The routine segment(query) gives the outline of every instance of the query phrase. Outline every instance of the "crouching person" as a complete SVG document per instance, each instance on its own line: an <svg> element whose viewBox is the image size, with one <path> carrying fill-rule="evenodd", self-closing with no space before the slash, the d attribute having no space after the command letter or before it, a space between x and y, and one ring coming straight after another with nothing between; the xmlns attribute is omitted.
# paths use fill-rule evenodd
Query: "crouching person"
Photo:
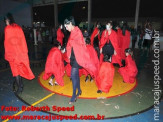
<svg viewBox="0 0 163 122"><path fill-rule="evenodd" d="M112 86L114 75L115 71L114 67L112 63L110 63L111 61L111 57L107 55L105 55L104 58L104 62L102 62L100 68L97 78L97 85L98 89L97 93L101 93L103 92L108 93L110 89Z"/></svg>
<svg viewBox="0 0 163 122"><path fill-rule="evenodd" d="M128 83L134 83L135 81L136 76L138 72L138 70L135 62L132 57L133 55L133 51L129 48L128 47L125 51L126 58L125 59L125 66L120 68L119 69L118 71L123 78L123 82Z"/></svg>
<svg viewBox="0 0 163 122"><path fill-rule="evenodd" d="M62 86L64 86L63 75L64 77L64 65L61 52L60 49L60 45L57 41L55 45L54 43L54 46L50 51L47 58L45 66L45 72L43 76L43 79L46 80L50 77L51 77L49 81L49 85L53 86L54 83L53 82L54 76L55 78L55 84Z"/></svg>

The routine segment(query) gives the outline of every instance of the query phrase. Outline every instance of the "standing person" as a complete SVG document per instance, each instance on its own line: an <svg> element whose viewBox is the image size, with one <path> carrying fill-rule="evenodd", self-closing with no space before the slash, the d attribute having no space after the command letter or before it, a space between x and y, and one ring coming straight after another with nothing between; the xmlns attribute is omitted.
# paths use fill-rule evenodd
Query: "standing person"
<svg viewBox="0 0 163 122"><path fill-rule="evenodd" d="M122 29L121 34L117 34L120 35L121 35L119 39L120 39L119 42L120 42L119 46L121 50L122 65L124 66L125 64L125 56L126 58L125 53L125 49L129 48L130 44L130 37L131 35L129 30L128 29L127 22L125 22L122 27Z"/></svg>
<svg viewBox="0 0 163 122"><path fill-rule="evenodd" d="M27 79L31 80L35 77L30 68L28 55L28 51L25 37L21 27L15 23L14 19L12 15L13 14L8 13L5 17L4 19L6 23L7 27L6 25L4 32L5 30L5 38L4 42L5 54L5 59L9 62L10 66L13 76L15 79L13 87L14 85L15 87L15 82L18 87L17 91L14 87L14 91L17 93L19 93L23 91L23 87L22 77Z"/></svg>
<svg viewBox="0 0 163 122"><path fill-rule="evenodd" d="M146 28L144 30L145 32L143 46L143 51L144 53L144 49L147 48L147 56L148 56L150 52L150 48L153 41L152 38L153 31L152 30L152 26L150 22L148 21L147 21L144 26Z"/></svg>
<svg viewBox="0 0 163 122"><path fill-rule="evenodd" d="M60 25L57 31L57 40L61 45L62 47L63 43L64 33L62 32L63 26L64 25Z"/></svg>
<svg viewBox="0 0 163 122"><path fill-rule="evenodd" d="M112 21L108 21L110 22L107 22L106 27L107 28L103 31L100 42L100 52L102 55L100 57L100 60L104 60L101 58L103 54L104 55L109 55L107 56L112 58L112 63L117 63L121 66L122 66L121 61L120 50L118 42L118 38L117 33L113 30L112 29Z"/></svg>
<svg viewBox="0 0 163 122"><path fill-rule="evenodd" d="M70 33L70 36L67 45L66 50L67 48L67 55L70 61L71 67L72 65L71 74L73 89L73 93L71 98L69 104L71 104L76 101L77 96L81 95L80 81L79 74L79 68L82 67L86 69L91 75L92 76L96 78L96 77L98 73L98 69L96 65L93 60L92 60L89 52L86 46L81 30L76 26L75 25L75 21L73 17L68 17L70 18L65 19L64 23L66 28ZM76 95L76 91L78 88L78 92Z"/></svg>
<svg viewBox="0 0 163 122"><path fill-rule="evenodd" d="M96 26L92 34L90 40L91 38L91 44L95 49L98 55L99 58L100 52L99 48L100 34L100 27L101 27L99 22L97 22Z"/></svg>
<svg viewBox="0 0 163 122"><path fill-rule="evenodd" d="M140 29L139 38L138 46L141 51L142 45L144 34L144 29Z"/></svg>
<svg viewBox="0 0 163 122"><path fill-rule="evenodd" d="M135 48L135 44L137 40L137 31L134 27L131 31L132 39L132 47L133 51Z"/></svg>

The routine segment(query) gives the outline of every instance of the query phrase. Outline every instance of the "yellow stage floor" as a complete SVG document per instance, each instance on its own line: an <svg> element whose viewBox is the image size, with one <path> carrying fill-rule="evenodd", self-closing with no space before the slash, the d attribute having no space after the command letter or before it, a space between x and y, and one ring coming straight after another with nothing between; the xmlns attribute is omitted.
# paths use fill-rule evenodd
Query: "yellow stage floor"
<svg viewBox="0 0 163 122"><path fill-rule="evenodd" d="M103 93L101 94L97 93L97 89L98 90L94 81L93 82L87 81L89 82L85 82L85 77L84 75L80 77L80 82L82 93L82 95L78 97L80 98L89 99L103 99L113 97L119 96L127 93L133 90L137 85L137 81L135 80L134 84L124 83L122 78L116 68L114 78L113 85L109 92L110 93ZM48 83L49 79L47 80L43 80L42 77L44 73L43 71L39 76L38 80L42 87L45 88L45 89L60 95L62 95L70 97L72 96L72 83L70 79L66 74L64 77L64 86L57 86L59 85L50 86ZM55 79L52 80L55 81Z"/></svg>

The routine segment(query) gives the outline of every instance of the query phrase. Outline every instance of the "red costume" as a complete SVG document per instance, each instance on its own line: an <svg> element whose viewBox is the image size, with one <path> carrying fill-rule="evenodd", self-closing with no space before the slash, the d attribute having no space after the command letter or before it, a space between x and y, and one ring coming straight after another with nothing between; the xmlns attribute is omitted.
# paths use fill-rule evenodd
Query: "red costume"
<svg viewBox="0 0 163 122"><path fill-rule="evenodd" d="M70 60L71 51L73 47L75 57L78 64L88 71L90 74L92 76L96 78L96 77L98 73L98 67L96 63L97 62L92 59L91 60L91 56L87 47L86 46L81 30L77 27L75 27L71 32L67 45L66 50L67 48L67 55Z"/></svg>
<svg viewBox="0 0 163 122"><path fill-rule="evenodd" d="M62 47L64 35L60 27L57 31L57 41L60 42L60 43Z"/></svg>
<svg viewBox="0 0 163 122"><path fill-rule="evenodd" d="M5 31L5 38L4 42L5 52L5 59L9 62L11 69L12 73L14 77L20 75L20 76L30 80L34 78L35 77L30 68L28 55L28 51L26 42L24 34L20 26L14 23L15 24L13 24L6 26Z"/></svg>
<svg viewBox="0 0 163 122"><path fill-rule="evenodd" d="M91 59L93 60L96 65L98 70L99 70L99 60L96 52L92 45L86 45L86 47L87 47L90 54ZM89 72L88 71L84 69L80 69L79 72L79 76L80 74L83 75L88 76Z"/></svg>
<svg viewBox="0 0 163 122"><path fill-rule="evenodd" d="M100 40L100 36L99 29L96 27L93 32L90 39L91 40L91 44L93 47L93 42L95 37L98 36L98 40Z"/></svg>
<svg viewBox="0 0 163 122"><path fill-rule="evenodd" d="M45 68L45 72L43 76L43 79L46 80L51 76L54 75L56 80L59 85L64 86L64 82L62 77L64 76L64 65L61 52L57 47L55 47L51 49L48 55L46 62Z"/></svg>
<svg viewBox="0 0 163 122"><path fill-rule="evenodd" d="M125 59L125 49L129 48L130 44L130 33L127 29L125 32L125 34L124 36L123 34L121 39L123 39L119 41L121 41L120 45L121 51L121 55L122 59Z"/></svg>
<svg viewBox="0 0 163 122"><path fill-rule="evenodd" d="M118 42L118 38L117 33L113 30L111 30L111 34L109 35L107 30L104 30L101 37L100 44L100 50L107 42L111 41L111 43L113 46L113 47L117 54L115 56L115 53L112 57L112 63L117 63L121 66L122 66L121 61L121 57L120 53L121 55L121 50L120 50Z"/></svg>
<svg viewBox="0 0 163 122"><path fill-rule="evenodd" d="M108 62L103 62L100 67L100 68L97 78L97 82L98 90L102 90L100 91L108 93L110 89L112 86L114 75L115 70L113 64Z"/></svg>
<svg viewBox="0 0 163 122"><path fill-rule="evenodd" d="M117 29L118 42L120 48L122 48L122 39L123 41L122 36L122 31L119 27L119 29Z"/></svg>
<svg viewBox="0 0 163 122"><path fill-rule="evenodd" d="M124 82L129 83L134 83L135 79L136 76L138 72L137 67L135 62L132 58L131 55L128 55L125 60L126 64L126 66L125 67L119 68L119 70L118 71L123 78Z"/></svg>

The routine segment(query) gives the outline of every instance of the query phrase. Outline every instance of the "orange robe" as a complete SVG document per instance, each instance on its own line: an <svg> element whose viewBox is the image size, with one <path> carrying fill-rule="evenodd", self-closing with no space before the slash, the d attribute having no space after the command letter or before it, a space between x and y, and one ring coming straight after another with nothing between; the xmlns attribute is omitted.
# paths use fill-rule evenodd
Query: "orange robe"
<svg viewBox="0 0 163 122"><path fill-rule="evenodd" d="M48 55L45 66L45 72L43 76L43 79L46 80L51 76L54 75L54 76L56 80L59 85L64 86L63 75L64 77L64 65L61 52L57 47L55 47L51 49Z"/></svg>
<svg viewBox="0 0 163 122"><path fill-rule="evenodd" d="M100 33L98 33L99 31L100 30L96 27L93 32L90 39L91 40L91 44L93 47L93 43L95 36L99 36L98 37L99 42L100 40ZM98 34L99 35L97 35L97 34Z"/></svg>
<svg viewBox="0 0 163 122"><path fill-rule="evenodd" d="M113 30L111 30L111 34L109 35L108 36L108 31L104 30L101 37L100 44L100 49L108 42L106 41L111 41L111 43L113 47L117 54L115 56L113 53L112 59L112 63L117 63L121 66L122 66L121 59L121 51L119 47L118 41L118 37L116 32Z"/></svg>
<svg viewBox="0 0 163 122"><path fill-rule="evenodd" d="M108 93L111 87L112 87L114 75L115 70L113 64L108 62L103 62L100 67L100 68L97 78L97 84L98 90L102 90L100 91Z"/></svg>
<svg viewBox="0 0 163 122"><path fill-rule="evenodd" d="M70 60L71 50L73 47L75 57L78 64L88 71L91 76L96 78L96 77L98 73L98 67L94 60L92 59L91 58L91 57L83 37L81 30L76 26L71 32L67 45L66 50L67 48L67 55Z"/></svg>
<svg viewBox="0 0 163 122"><path fill-rule="evenodd" d="M127 56L125 60L126 66L124 67L119 68L119 70L118 71L123 78L124 82L129 83L134 83L135 81L136 76L138 72L138 70L135 62L132 58L130 54L129 56Z"/></svg>
<svg viewBox="0 0 163 122"><path fill-rule="evenodd" d="M125 35L122 35L121 40L120 49L121 47L121 55L122 59L125 59L125 49L129 48L130 44L130 33L127 29L125 32Z"/></svg>
<svg viewBox="0 0 163 122"><path fill-rule="evenodd" d="M14 23L14 24L9 25L5 27L5 38L4 42L5 54L5 59L9 62L11 69L12 73L14 77L19 75L24 78L31 80L31 79L35 78L35 77L30 68L28 53L28 51L26 41L22 28L18 25Z"/></svg>

